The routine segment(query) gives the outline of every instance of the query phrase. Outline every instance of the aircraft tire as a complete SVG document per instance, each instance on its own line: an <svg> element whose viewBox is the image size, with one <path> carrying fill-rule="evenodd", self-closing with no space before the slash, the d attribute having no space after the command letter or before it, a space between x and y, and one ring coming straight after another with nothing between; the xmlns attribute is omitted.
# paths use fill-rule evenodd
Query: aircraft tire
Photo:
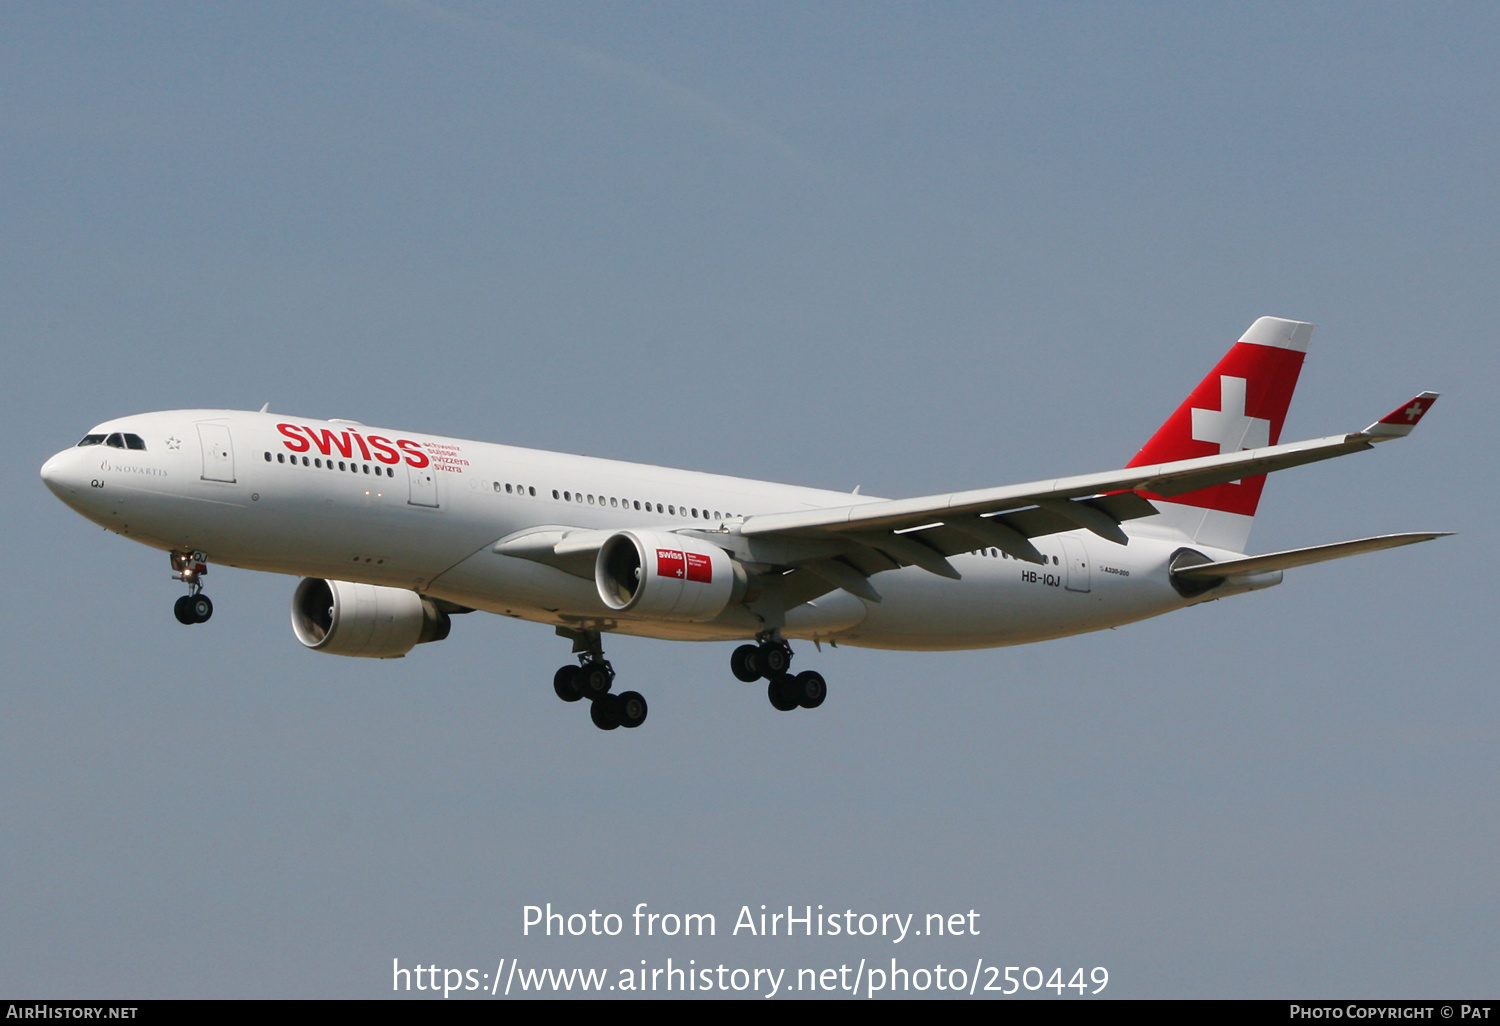
<svg viewBox="0 0 1500 1026"><path fill-rule="evenodd" d="M181 624L190 625L196 623L191 607L191 596L183 595L178 598L174 605L174 615Z"/></svg>
<svg viewBox="0 0 1500 1026"><path fill-rule="evenodd" d="M613 730L621 725L621 716L618 708L619 704L617 697L605 694L600 696L593 701L590 707L590 718L595 726L602 730Z"/></svg>
<svg viewBox="0 0 1500 1026"><path fill-rule="evenodd" d="M581 695L592 700L596 700L608 694L612 685L613 676L605 666L597 662L590 662L579 668L577 682Z"/></svg>
<svg viewBox="0 0 1500 1026"><path fill-rule="evenodd" d="M792 690L795 694L799 705L803 708L811 709L820 706L826 698L827 690L826 683L822 675L814 671L809 670L798 674L793 680L794 684Z"/></svg>
<svg viewBox="0 0 1500 1026"><path fill-rule="evenodd" d="M565 702L575 702L582 699L583 695L579 685L580 669L577 665L564 665L554 674L554 690L558 698Z"/></svg>
<svg viewBox="0 0 1500 1026"><path fill-rule="evenodd" d="M791 661L791 651L789 647L783 644L768 644L759 647L757 664L763 675L772 680L786 673Z"/></svg>
<svg viewBox="0 0 1500 1026"><path fill-rule="evenodd" d="M739 680L746 683L752 683L762 678L759 659L760 651L757 645L745 644L736 648L731 656L730 664L733 675Z"/></svg>
<svg viewBox="0 0 1500 1026"><path fill-rule="evenodd" d="M799 703L795 690L795 679L785 674L772 679L768 685L768 697L773 707L780 711L790 711L796 709Z"/></svg>
<svg viewBox="0 0 1500 1026"><path fill-rule="evenodd" d="M620 725L628 729L632 729L641 725L646 720L648 709L646 701L640 693L633 691L628 691L616 696L615 701L618 711Z"/></svg>
<svg viewBox="0 0 1500 1026"><path fill-rule="evenodd" d="M213 602L204 593L190 598L188 607L195 623L203 623L208 621L213 613Z"/></svg>

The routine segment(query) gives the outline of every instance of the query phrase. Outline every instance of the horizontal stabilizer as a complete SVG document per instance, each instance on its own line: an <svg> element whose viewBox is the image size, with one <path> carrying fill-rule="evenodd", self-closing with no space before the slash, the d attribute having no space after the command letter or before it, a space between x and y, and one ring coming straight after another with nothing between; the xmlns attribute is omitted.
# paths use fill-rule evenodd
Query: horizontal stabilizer
<svg viewBox="0 0 1500 1026"><path fill-rule="evenodd" d="M1205 581L1220 580L1228 577L1282 570L1374 551L1427 541L1448 535L1453 532L1411 532L1376 536L1291 550L1173 568L1172 575L1175 580Z"/></svg>

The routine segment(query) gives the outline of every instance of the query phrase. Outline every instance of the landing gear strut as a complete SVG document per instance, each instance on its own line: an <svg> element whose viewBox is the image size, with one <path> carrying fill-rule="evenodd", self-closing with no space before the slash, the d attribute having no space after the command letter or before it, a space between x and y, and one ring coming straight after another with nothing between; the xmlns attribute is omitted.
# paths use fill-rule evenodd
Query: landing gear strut
<svg viewBox="0 0 1500 1026"><path fill-rule="evenodd" d="M180 597L174 605L174 614L180 623L188 625L207 622L213 614L213 604L210 598L202 592L202 578L208 573L207 556L201 552L174 552L169 555L174 579L184 582L188 588L188 594Z"/></svg>
<svg viewBox="0 0 1500 1026"><path fill-rule="evenodd" d="M788 671L792 657L791 647L774 633L761 637L758 645L747 644L738 647L731 656L731 671L737 679L749 683L764 679L768 681L768 697L773 707L780 711L789 711L796 708L815 708L823 703L827 692L826 682L820 674L811 670L792 675Z"/></svg>
<svg viewBox="0 0 1500 1026"><path fill-rule="evenodd" d="M579 665L563 665L554 675L554 691L561 700L572 703L584 698L590 699L590 720L601 730L612 730L618 727L634 728L640 726L646 718L648 709L646 701L638 692L628 691L617 695L610 693L615 674L613 668L604 657L600 632L593 630L576 630L558 627L558 633L573 640L575 653L579 658Z"/></svg>

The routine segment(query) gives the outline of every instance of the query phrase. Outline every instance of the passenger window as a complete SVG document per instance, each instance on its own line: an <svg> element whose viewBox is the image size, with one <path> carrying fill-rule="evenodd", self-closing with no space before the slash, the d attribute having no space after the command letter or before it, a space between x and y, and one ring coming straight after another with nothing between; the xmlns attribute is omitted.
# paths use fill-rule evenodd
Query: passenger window
<svg viewBox="0 0 1500 1026"><path fill-rule="evenodd" d="M83 437L77 445L79 447L92 446L102 444L105 439L105 435L101 434L88 434Z"/></svg>
<svg viewBox="0 0 1500 1026"><path fill-rule="evenodd" d="M363 465L363 473L367 475L370 473L370 465Z"/></svg>
<svg viewBox="0 0 1500 1026"><path fill-rule="evenodd" d="M320 458L314 458L314 466L320 469L322 468L322 463Z"/></svg>
<svg viewBox="0 0 1500 1026"><path fill-rule="evenodd" d="M266 462L270 462L272 458L272 454L268 451L264 451L264 458Z"/></svg>
<svg viewBox="0 0 1500 1026"><path fill-rule="evenodd" d="M618 502L617 498L612 497L610 500L610 504L612 508L616 507L618 506Z"/></svg>
<svg viewBox="0 0 1500 1026"><path fill-rule="evenodd" d="M302 465L305 467L309 465L309 458L305 456L301 458Z"/></svg>
<svg viewBox="0 0 1500 1026"><path fill-rule="evenodd" d="M139 435L133 434L125 434L125 441L128 449L142 451L146 450L146 445L143 439Z"/></svg>
<svg viewBox="0 0 1500 1026"><path fill-rule="evenodd" d="M285 453L277 453L277 462L284 464L285 462Z"/></svg>
<svg viewBox="0 0 1500 1026"><path fill-rule="evenodd" d="M529 488L529 495L533 497L536 495L536 490L534 486Z"/></svg>
<svg viewBox="0 0 1500 1026"><path fill-rule="evenodd" d="M595 497L591 494L587 495L588 504L595 504Z"/></svg>
<svg viewBox="0 0 1500 1026"><path fill-rule="evenodd" d="M634 500L634 509L638 511L641 509L641 504L639 500Z"/></svg>

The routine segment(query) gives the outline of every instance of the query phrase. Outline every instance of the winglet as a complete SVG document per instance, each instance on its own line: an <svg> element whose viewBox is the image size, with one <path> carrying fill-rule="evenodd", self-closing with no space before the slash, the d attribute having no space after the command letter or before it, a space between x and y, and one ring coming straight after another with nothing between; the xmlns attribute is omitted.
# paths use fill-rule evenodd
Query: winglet
<svg viewBox="0 0 1500 1026"><path fill-rule="evenodd" d="M1372 441L1379 441L1408 436L1440 395L1436 392L1424 391L1412 400L1358 433Z"/></svg>

